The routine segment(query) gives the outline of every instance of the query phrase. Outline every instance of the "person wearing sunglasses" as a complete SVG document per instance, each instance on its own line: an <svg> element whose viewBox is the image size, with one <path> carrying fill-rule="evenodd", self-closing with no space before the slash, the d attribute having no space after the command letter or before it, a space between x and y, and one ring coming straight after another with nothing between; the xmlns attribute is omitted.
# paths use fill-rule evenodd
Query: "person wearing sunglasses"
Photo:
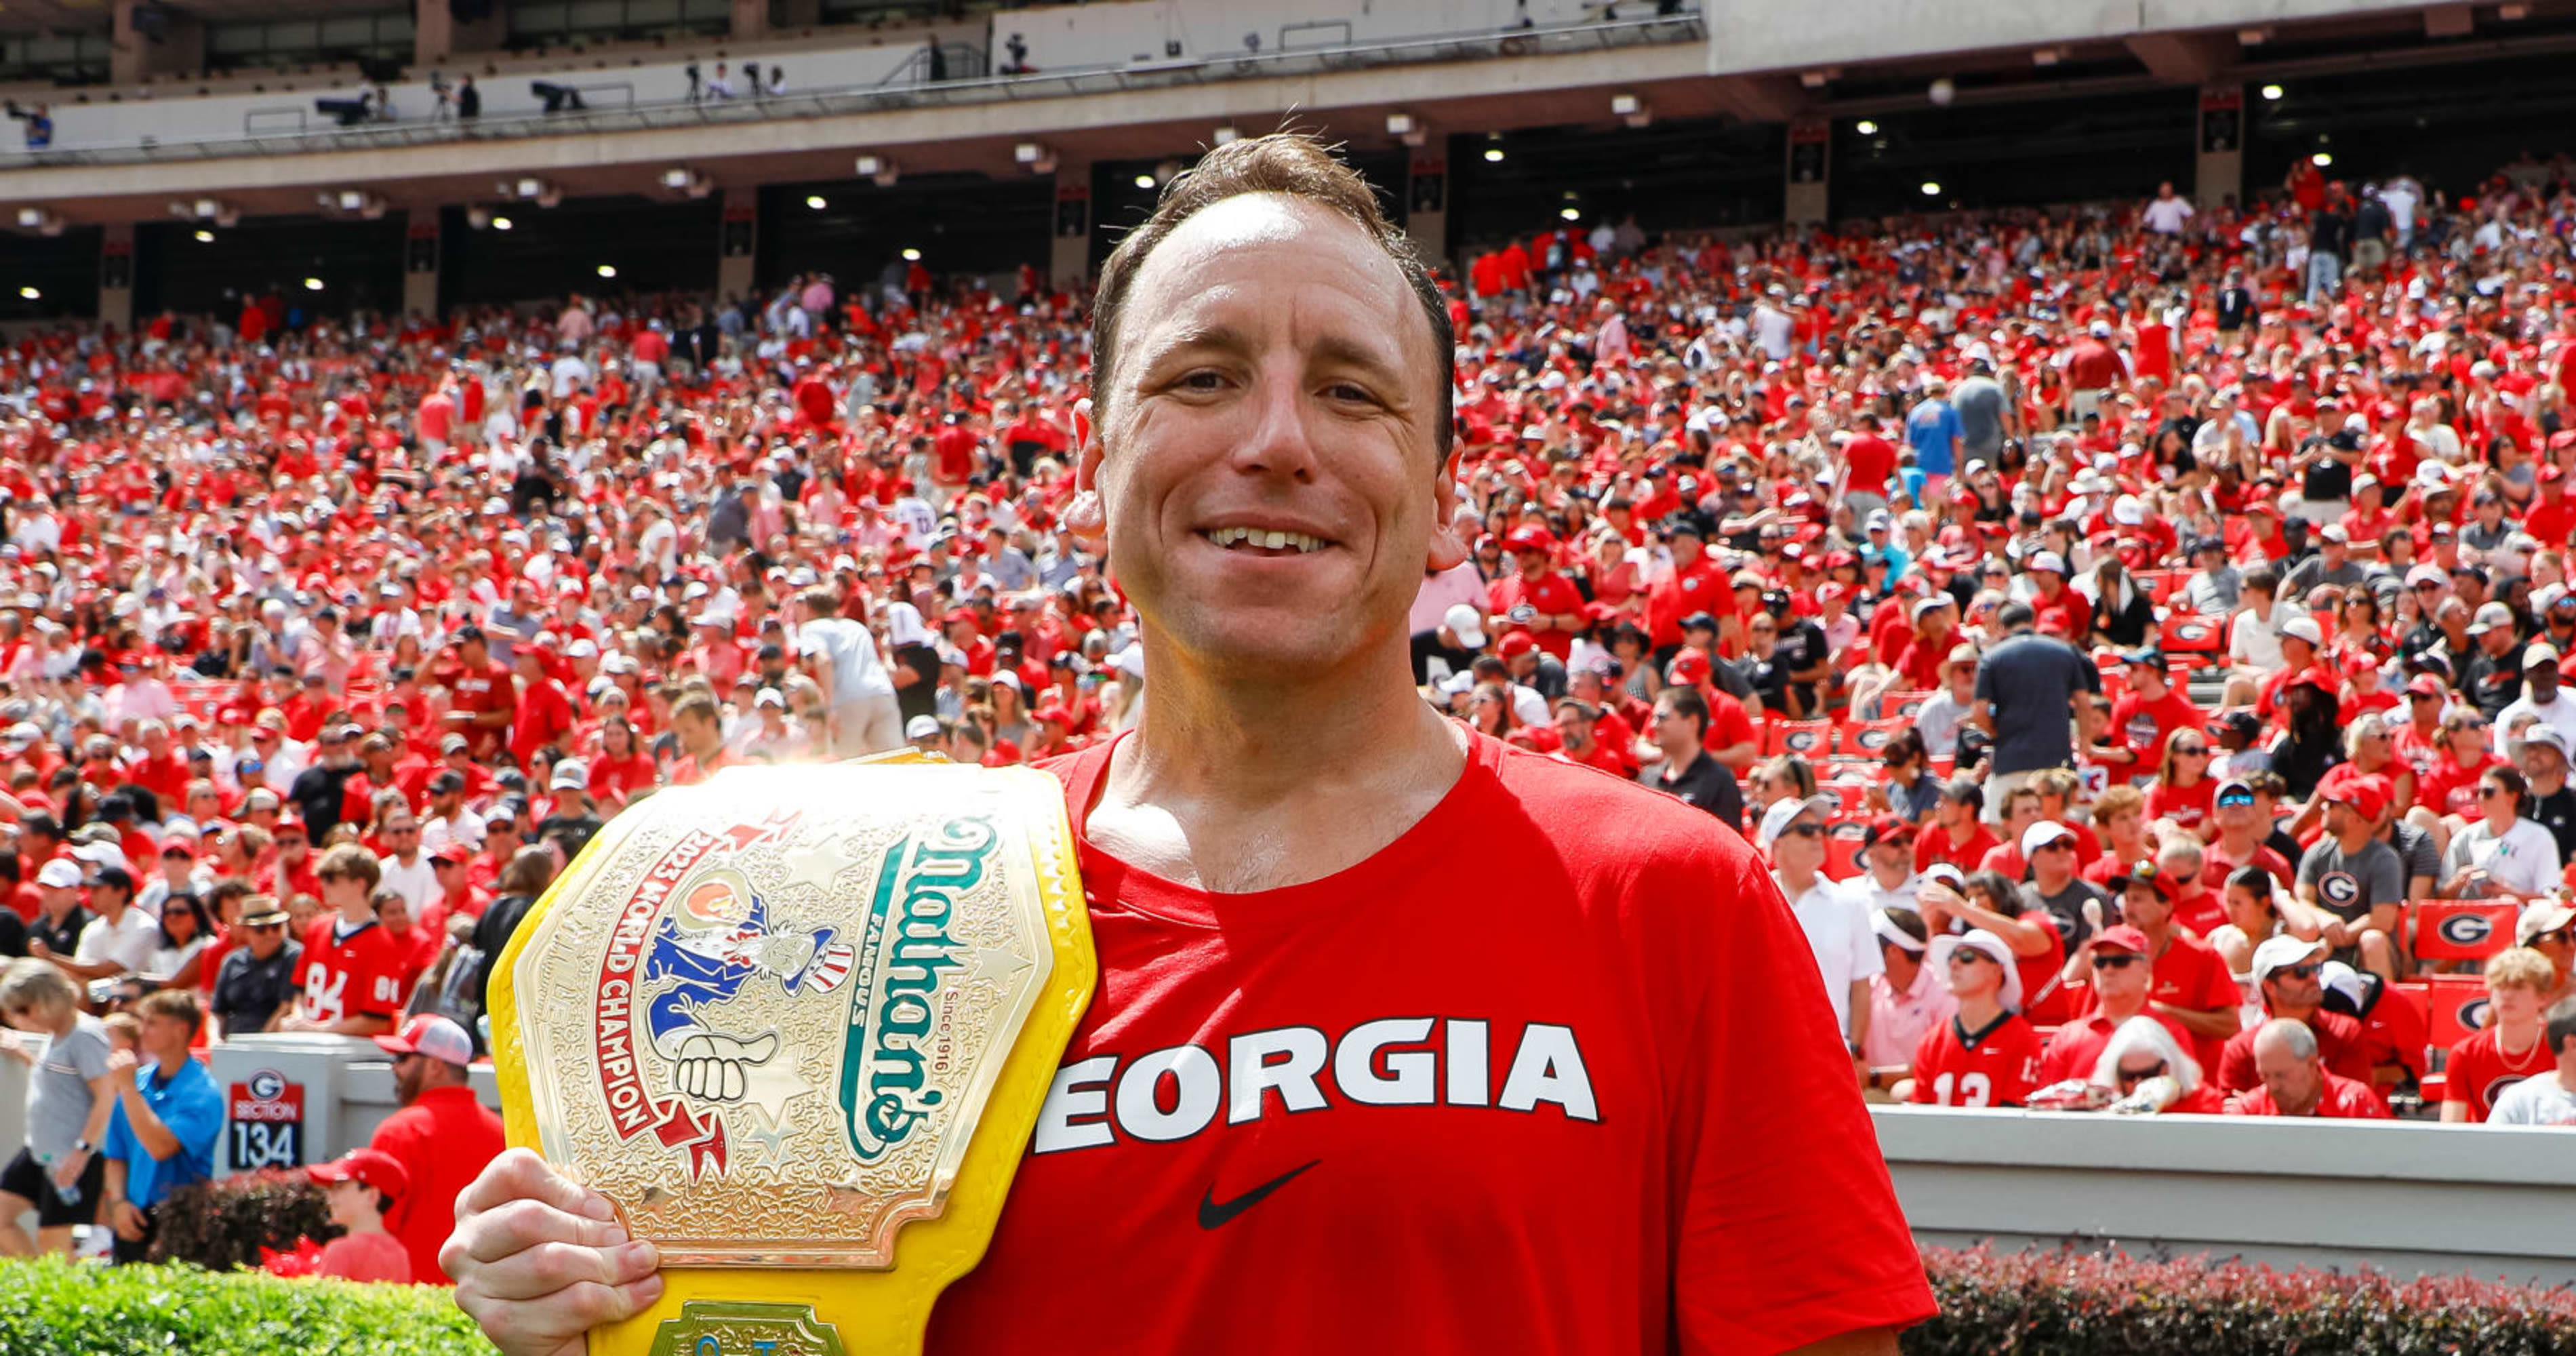
<svg viewBox="0 0 2576 1356"><path fill-rule="evenodd" d="M2576 905L2553 899L2544 899L2526 906L2518 919L2515 944L2535 950L2551 963L2555 977L2547 998L2552 1003L2576 995Z"/></svg>
<svg viewBox="0 0 2576 1356"><path fill-rule="evenodd" d="M2124 924L2104 929L2083 951L2089 962L2090 983L2075 987L2076 1003L2085 1009L2084 1015L2059 1026L2048 1038L2043 1051L2039 1080L2042 1087L2070 1079L2089 1078L2114 1034L2129 1021L2140 1017L2169 1029L2180 1050L2189 1050L2192 1037L2169 1016L2152 1011L2153 961L2150 941L2140 929Z"/></svg>
<svg viewBox="0 0 2576 1356"><path fill-rule="evenodd" d="M2225 1102L2170 1027L2149 1015L2128 1018L2105 1044L2090 1073L2090 1081L2114 1092L2116 1100L2104 1110L2114 1114L2222 1114Z"/></svg>
<svg viewBox="0 0 2576 1356"><path fill-rule="evenodd" d="M1810 944L1859 1080L1867 1077L1863 1056L1870 1013L1870 980L1885 969L1869 912L1857 893L1821 874L1826 855L1825 828L1838 803L1827 795L1776 800L1764 813L1760 838L1773 863L1772 875Z"/></svg>
<svg viewBox="0 0 2576 1356"><path fill-rule="evenodd" d="M2114 878L2123 920L2147 944L2139 950L2150 966L2149 1009L2189 1033L2191 1054L2204 1068L2216 1065L2225 1041L2240 1030L2241 995L2231 971L2214 950L2176 924L2177 882L2153 859L2139 859Z"/></svg>
<svg viewBox="0 0 2576 1356"><path fill-rule="evenodd" d="M2386 780L2375 775L2329 780L2317 792L2325 804L2325 833L2304 853L2295 879L2299 900L2330 915L2325 921L2323 940L2334 949L2334 957L2372 971L2391 983L2398 977L2395 943L2407 884L2405 862L2396 849L2378 835L2388 796Z"/></svg>
<svg viewBox="0 0 2576 1356"><path fill-rule="evenodd" d="M245 900L235 934L240 940L220 962L207 1011L210 1041L220 1041L226 1034L268 1031L285 1012L297 991L293 978L303 956L300 944L288 935L290 916L274 897L254 894Z"/></svg>
<svg viewBox="0 0 2576 1356"><path fill-rule="evenodd" d="M2021 985L2009 946L1991 931L1976 930L1934 938L1927 950L1927 963L1946 976L1958 1006L1952 1016L1926 1033L1916 1048L1911 1079L1896 1089L1897 1099L1920 1104L1966 1107L2021 1106L2038 1081L2042 1049L2036 1032L2020 1013Z"/></svg>
<svg viewBox="0 0 2576 1356"><path fill-rule="evenodd" d="M2542 826L2522 816L2527 784L2521 773L2509 764L2487 768L2476 784L2480 816L2453 835L2443 859L2441 894L2451 898L2500 898L2521 901L2554 892L2561 884L2561 860L2555 838Z"/></svg>
<svg viewBox="0 0 2576 1356"><path fill-rule="evenodd" d="M2329 955L2325 943L2277 935L2256 948L2251 970L2267 1021L2285 1019L2309 1026L2328 1066L2338 1075L2368 1085L2372 1073L2361 1024L2350 1016L2325 1010L2322 968ZM2218 1061L2215 1082L2221 1094L2231 1098L2262 1085L2252 1045L2261 1026L2243 1029L2225 1042Z"/></svg>

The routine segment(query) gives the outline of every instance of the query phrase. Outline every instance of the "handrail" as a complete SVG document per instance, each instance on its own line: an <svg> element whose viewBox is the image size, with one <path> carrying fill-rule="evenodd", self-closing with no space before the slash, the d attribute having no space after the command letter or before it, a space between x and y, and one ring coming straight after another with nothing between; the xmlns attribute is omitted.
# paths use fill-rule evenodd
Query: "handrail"
<svg viewBox="0 0 2576 1356"><path fill-rule="evenodd" d="M459 121L415 121L271 136L227 135L163 141L149 148L130 142L0 154L0 170L389 148L444 142L656 129L710 123L839 116L883 110L1122 92L1204 82L1345 71L1370 67L1610 50L1706 40L1705 21L1695 9L1671 16L1382 40L1289 52L1239 53L1175 60L1144 71L1122 64L1046 70L1022 75L985 75L893 88L866 87L805 91L769 99L693 104L682 100L641 103L625 109L568 111Z"/></svg>
<svg viewBox="0 0 2576 1356"><path fill-rule="evenodd" d="M257 119L290 115L294 118L294 131L300 133L309 128L308 109L301 105L291 106L277 106L248 110L243 117L243 132L246 137L261 135L252 125Z"/></svg>

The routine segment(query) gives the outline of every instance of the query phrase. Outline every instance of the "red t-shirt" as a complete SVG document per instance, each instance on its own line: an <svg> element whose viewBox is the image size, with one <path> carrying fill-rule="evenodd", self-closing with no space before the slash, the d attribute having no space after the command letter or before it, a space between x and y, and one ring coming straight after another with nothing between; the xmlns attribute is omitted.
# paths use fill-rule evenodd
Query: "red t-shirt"
<svg viewBox="0 0 2576 1356"><path fill-rule="evenodd" d="M312 1021L336 1022L355 1015L394 1016L402 997L404 956L381 926L371 921L344 937L334 937L341 918L335 911L316 919L304 938L295 978L301 992L301 1012Z"/></svg>
<svg viewBox="0 0 2576 1356"><path fill-rule="evenodd" d="M2315 1036L2322 1057L2332 1073L2368 1085L2372 1070L2363 1042L2360 1023L2347 1015L2319 1010L2304 1020ZM2248 1027L2227 1040L2223 1045L2215 1081L2223 1093L2233 1094L2262 1086L2255 1068L2252 1045L2259 1028Z"/></svg>
<svg viewBox="0 0 2576 1356"><path fill-rule="evenodd" d="M411 1278L427 1283L449 1283L436 1257L455 1224L455 1198L505 1147L504 1123L466 1086L426 1088L415 1101L381 1122L368 1143L405 1165L409 1190L395 1202L385 1224L409 1254Z"/></svg>
<svg viewBox="0 0 2576 1356"><path fill-rule="evenodd" d="M2536 1040L2517 1057L2503 1052L2496 1027L2478 1030L2451 1047L2444 1069L2443 1101L2464 1103L2470 1123L2482 1123L2487 1119L2497 1098L2508 1088L2526 1078L2551 1075L2556 1066L2545 1038Z"/></svg>
<svg viewBox="0 0 2576 1356"><path fill-rule="evenodd" d="M2245 1001L2226 961L2205 943L2176 934L2163 954L2154 959L2151 1000L2187 1010L2235 1010ZM2227 1038L2187 1035L2185 1047L2202 1067L2206 1079L2217 1069Z"/></svg>
<svg viewBox="0 0 2576 1356"><path fill-rule="evenodd" d="M1986 854L2002 845L1994 833L1980 820L1975 823L1975 831L1964 843L1954 843L1948 832L1935 825L1928 825L1916 836L1915 865L1918 873L1937 863L1949 863L1967 874L1978 870Z"/></svg>
<svg viewBox="0 0 2576 1356"><path fill-rule="evenodd" d="M2042 1051L2036 1032L2019 1013L2008 1012L1983 1033L1967 1033L1956 1015L1928 1030L1919 1042L1914 1057L1912 1100L1917 1103L1967 1107L2019 1106L2038 1082Z"/></svg>
<svg viewBox="0 0 2576 1356"><path fill-rule="evenodd" d="M324 1245L314 1275L353 1281L407 1283L416 1279L416 1273L408 1263L402 1244L390 1232L343 1236Z"/></svg>
<svg viewBox="0 0 2576 1356"><path fill-rule="evenodd" d="M1374 857L1318 882L1217 896L1137 871L1085 841L1080 862L1101 979L1051 1089L988 1254L935 1308L926 1349L937 1354L1021 1352L1035 1331L1071 1352L1300 1354L1349 1346L1446 1354L1532 1349L1542 1332L1582 1351L1775 1351L1928 1316L1933 1306L1801 932L1753 852L1698 811L1600 773L1475 737L1465 774L1428 815ZM1065 781L1074 824L1084 823L1113 744L1047 765ZM1351 1221L1393 1208L1403 1228L1352 1230ZM1772 1188L1786 1173L1805 1185L1787 1198Z"/></svg>
<svg viewBox="0 0 2576 1356"><path fill-rule="evenodd" d="M1562 661L1569 657L1572 633L1559 629L1535 630L1510 618L1511 610L1525 602L1540 616L1561 616L1580 613L1584 607L1581 595L1563 575L1551 570L1532 582L1517 573L1495 581L1488 588L1488 610L1503 631L1528 630L1540 649Z"/></svg>
<svg viewBox="0 0 2576 1356"><path fill-rule="evenodd" d="M2391 1119L2391 1114L2368 1084L2328 1072L2324 1077L2324 1088L2312 1115L2318 1118ZM2274 1104L2267 1089L2259 1085L2226 1104L2226 1114L2253 1116L2279 1116L2284 1114Z"/></svg>
<svg viewBox="0 0 2576 1356"><path fill-rule="evenodd" d="M2169 690L2164 698L2150 704L2134 692L2126 692L2114 703L2111 724L2127 736L2127 745L2137 753L2136 773L2152 775L2160 765L2166 742L2177 729L2199 730L2206 722L2205 714L2180 690Z"/></svg>
<svg viewBox="0 0 2576 1356"><path fill-rule="evenodd" d="M478 715L496 711L516 713L517 697L515 681L509 668L497 661L487 661L483 672L460 671L451 687L451 710ZM477 761L482 761L501 748L509 727L468 724L458 727L468 738L470 752Z"/></svg>

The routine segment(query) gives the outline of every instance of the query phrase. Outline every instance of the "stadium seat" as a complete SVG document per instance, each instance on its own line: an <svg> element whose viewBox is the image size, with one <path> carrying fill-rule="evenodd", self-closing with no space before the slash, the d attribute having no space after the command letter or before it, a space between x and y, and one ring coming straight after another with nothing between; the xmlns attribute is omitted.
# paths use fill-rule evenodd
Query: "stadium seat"
<svg viewBox="0 0 2576 1356"><path fill-rule="evenodd" d="M2411 902L2406 906L2410 955L2426 960L2483 961L2511 947L2519 914L2518 906L2508 901L2454 900L2432 899Z"/></svg>
<svg viewBox="0 0 2576 1356"><path fill-rule="evenodd" d="M1902 719L1909 723L1918 715L1923 707L1936 693L1928 691L1889 692L1880 697L1881 718Z"/></svg>
<svg viewBox="0 0 2576 1356"><path fill-rule="evenodd" d="M1826 854L1823 871L1831 879L1839 881L1854 878L1862 870L1860 859L1864 848L1867 820L1855 817L1837 817L1828 823L1825 836Z"/></svg>
<svg viewBox="0 0 2576 1356"><path fill-rule="evenodd" d="M2488 1023L2488 997L2483 978L2477 976L2435 975L2426 978L2423 983L2428 1002L2428 1043L2431 1048L2444 1050Z"/></svg>
<svg viewBox="0 0 2576 1356"><path fill-rule="evenodd" d="M1833 749L1836 754L1876 759L1896 735L1913 724L1911 719L1900 717L1848 723L1835 727Z"/></svg>
<svg viewBox="0 0 2576 1356"><path fill-rule="evenodd" d="M2184 611L2166 617L2160 628L2160 647L2169 654L2210 654L2222 651L2225 645L2225 629L2223 621L2206 618Z"/></svg>
<svg viewBox="0 0 2576 1356"><path fill-rule="evenodd" d="M2146 588L2151 599L2160 607L2168 604L2181 590L2189 575L2188 571L2171 568L2158 568L2138 571L2135 576L2138 583Z"/></svg>
<svg viewBox="0 0 2576 1356"><path fill-rule="evenodd" d="M1764 753L1775 755L1785 753L1811 760L1822 759L1831 749L1833 723L1825 720L1792 721L1774 720L1767 723L1765 728Z"/></svg>
<svg viewBox="0 0 2576 1356"><path fill-rule="evenodd" d="M2401 981L2388 987L2386 992L2388 997L2405 1003L2413 1009L2418 1022L2429 1032L2430 1024L2431 994L2427 986L2421 981ZM2428 1041L2428 1068L2438 1068L2447 1053L2447 1046Z"/></svg>

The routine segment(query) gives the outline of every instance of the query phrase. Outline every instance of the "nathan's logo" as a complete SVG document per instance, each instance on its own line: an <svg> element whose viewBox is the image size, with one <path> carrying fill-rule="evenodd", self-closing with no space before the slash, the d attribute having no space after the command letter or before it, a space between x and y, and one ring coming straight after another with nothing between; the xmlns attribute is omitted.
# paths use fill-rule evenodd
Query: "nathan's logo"
<svg viewBox="0 0 2576 1356"><path fill-rule="evenodd" d="M856 987L843 1056L840 1097L853 1150L861 1162L875 1162L904 1142L944 1101L943 1093L928 1085L926 1048L939 1017L938 994L948 972L959 967L961 946L949 935L958 897L980 884L1000 840L990 818L974 816L948 820L927 838L906 838L887 849L858 948L866 974Z"/></svg>

